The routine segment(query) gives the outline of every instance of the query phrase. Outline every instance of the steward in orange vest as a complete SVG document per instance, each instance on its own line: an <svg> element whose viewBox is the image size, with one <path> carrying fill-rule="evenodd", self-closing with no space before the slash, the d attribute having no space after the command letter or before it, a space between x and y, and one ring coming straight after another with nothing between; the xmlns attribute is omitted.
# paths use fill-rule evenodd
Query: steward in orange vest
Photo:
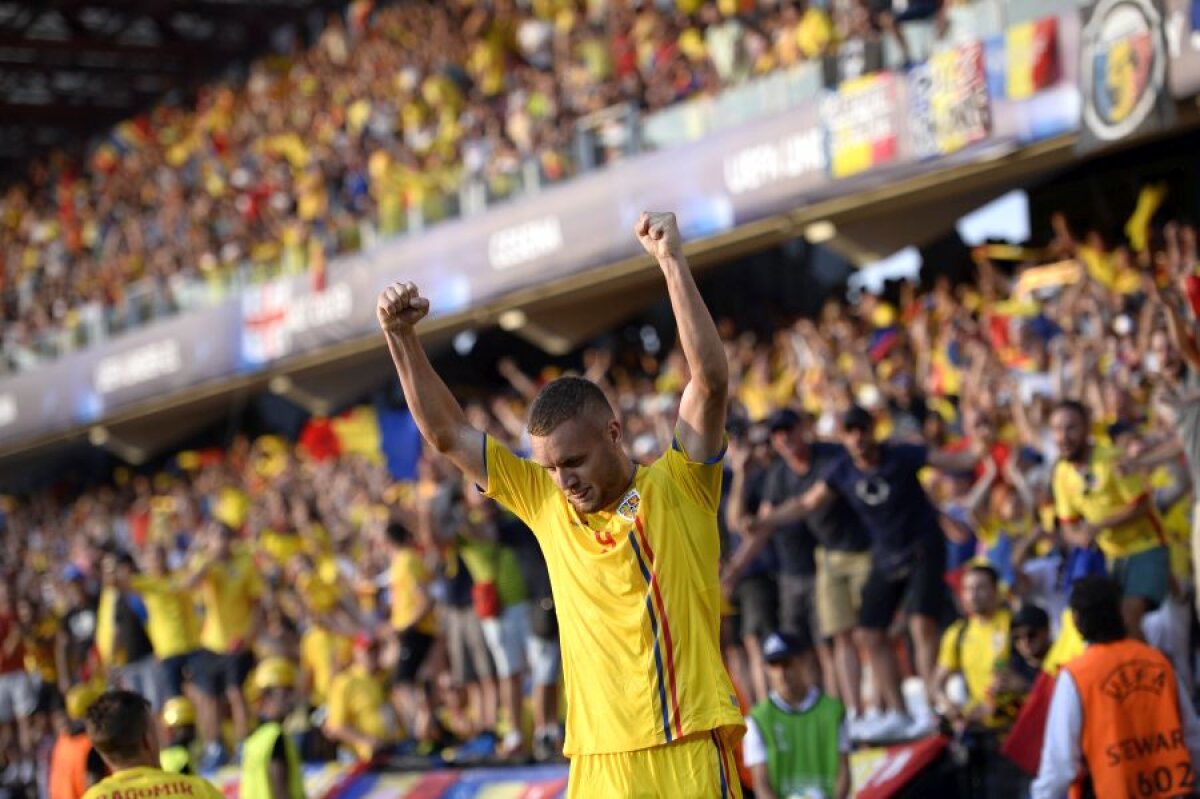
<svg viewBox="0 0 1200 799"><path fill-rule="evenodd" d="M1083 712L1080 745L1092 789L1097 797L1169 797L1192 794L1196 789L1196 780L1182 731L1174 668L1160 651L1138 641L1127 639L1116 642L1090 645L1083 654L1065 666L1077 688ZM1072 790L1072 799L1084 796L1079 784Z"/></svg>
<svg viewBox="0 0 1200 799"><path fill-rule="evenodd" d="M103 691L104 686L92 683L73 686L67 693L65 700L66 719L59 719L60 732L52 750L48 775L48 799L80 799L91 785L103 777L106 770L99 756L94 750L85 729L84 718L88 710Z"/></svg>
<svg viewBox="0 0 1200 799"><path fill-rule="evenodd" d="M1094 577L1075 582L1070 603L1078 629L1089 645L1082 655L1067 663L1059 676L1046 725L1046 738L1039 774L1032 791L1033 798L1060 796L1069 783L1071 799L1094 797L1101 799L1172 799L1200 794L1193 762L1200 727L1186 697L1181 697L1176 674L1169 660L1155 648L1126 637L1120 611L1121 593L1118 586L1106 578ZM1079 762L1078 774L1068 772Z"/></svg>

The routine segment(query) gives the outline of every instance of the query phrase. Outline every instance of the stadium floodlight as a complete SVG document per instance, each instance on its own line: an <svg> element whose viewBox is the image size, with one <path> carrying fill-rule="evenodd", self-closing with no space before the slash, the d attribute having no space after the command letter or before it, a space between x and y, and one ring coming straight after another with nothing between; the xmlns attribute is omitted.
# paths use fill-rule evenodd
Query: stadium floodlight
<svg viewBox="0 0 1200 799"><path fill-rule="evenodd" d="M878 295L889 280L904 280L915 283L919 279L922 262L921 254L917 248L911 246L902 249L883 259L866 264L860 268L848 278L848 294L853 301L864 291Z"/></svg>
<svg viewBox="0 0 1200 799"><path fill-rule="evenodd" d="M497 321L501 329L510 332L518 330L524 326L528 321L525 312L520 309L510 309L500 314Z"/></svg>
<svg viewBox="0 0 1200 799"><path fill-rule="evenodd" d="M837 229L835 224L829 220L820 220L807 225L804 230L804 237L808 243L816 245L828 242L835 238L837 234Z"/></svg>
<svg viewBox="0 0 1200 799"><path fill-rule="evenodd" d="M468 329L460 332L454 336L452 343L453 348L459 356L465 357L471 353L477 341L477 335L474 330Z"/></svg>
<svg viewBox="0 0 1200 799"><path fill-rule="evenodd" d="M961 239L967 246L974 247L985 243L990 239L999 239L1015 244L1022 244L1029 240L1031 234L1028 194L1022 190L1014 190L961 217L956 224L956 229Z"/></svg>

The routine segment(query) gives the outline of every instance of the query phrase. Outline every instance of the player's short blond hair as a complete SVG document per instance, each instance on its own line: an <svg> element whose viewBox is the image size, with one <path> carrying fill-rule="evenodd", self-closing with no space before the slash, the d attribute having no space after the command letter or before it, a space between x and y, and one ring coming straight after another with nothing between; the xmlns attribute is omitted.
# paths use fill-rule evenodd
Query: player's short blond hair
<svg viewBox="0 0 1200 799"><path fill-rule="evenodd" d="M569 376L555 379L542 388L532 403L529 414L528 432L532 436L543 437L549 435L564 422L581 417L592 417L599 423L605 423L614 417L612 409L600 387L586 378Z"/></svg>

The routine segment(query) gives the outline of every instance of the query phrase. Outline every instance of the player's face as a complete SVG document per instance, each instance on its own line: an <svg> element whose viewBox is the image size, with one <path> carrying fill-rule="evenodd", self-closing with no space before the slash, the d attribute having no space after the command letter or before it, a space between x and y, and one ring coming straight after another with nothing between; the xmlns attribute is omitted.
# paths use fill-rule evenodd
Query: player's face
<svg viewBox="0 0 1200 799"><path fill-rule="evenodd" d="M573 419L562 423L548 435L531 437L533 460L544 468L575 509L581 513L592 513L602 510L617 500L628 480L620 450L621 430L618 421L610 420L602 427L585 419Z"/></svg>
<svg viewBox="0 0 1200 799"><path fill-rule="evenodd" d="M1055 443L1062 456L1069 460L1079 460L1082 456L1086 441L1087 431L1083 417L1075 410L1071 408L1059 408L1051 415L1051 427Z"/></svg>
<svg viewBox="0 0 1200 799"><path fill-rule="evenodd" d="M1049 648L1050 638L1048 629L1023 628L1013 632L1013 643L1019 654L1028 661L1039 661L1043 659Z"/></svg>
<svg viewBox="0 0 1200 799"><path fill-rule="evenodd" d="M969 572L963 577L962 590L962 597L964 608L968 613L983 614L989 614L995 610L997 601L997 587L987 574L979 572Z"/></svg>
<svg viewBox="0 0 1200 799"><path fill-rule="evenodd" d="M853 458L858 461L869 460L873 457L875 449L875 442L873 434L862 425L844 426L842 435L843 445Z"/></svg>
<svg viewBox="0 0 1200 799"><path fill-rule="evenodd" d="M807 693L808 687L804 674L804 669L800 658L793 657L781 663L768 664L766 668L770 690L779 694L792 697L802 697Z"/></svg>
<svg viewBox="0 0 1200 799"><path fill-rule="evenodd" d="M807 432L802 422L798 423L791 428L776 430L771 435L771 445L779 455L802 453L807 443Z"/></svg>

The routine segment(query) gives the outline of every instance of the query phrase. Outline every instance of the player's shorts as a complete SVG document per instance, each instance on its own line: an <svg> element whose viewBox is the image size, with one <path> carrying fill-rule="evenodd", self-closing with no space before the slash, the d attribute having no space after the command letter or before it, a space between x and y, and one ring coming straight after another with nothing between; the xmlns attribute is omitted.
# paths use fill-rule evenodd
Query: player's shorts
<svg viewBox="0 0 1200 799"><path fill-rule="evenodd" d="M856 552L816 548L816 606L820 635L825 638L849 631L856 626L862 602L862 593L871 571L872 562L870 552Z"/></svg>
<svg viewBox="0 0 1200 799"><path fill-rule="evenodd" d="M201 694L210 697L219 697L231 690L240 690L246 679L253 670L255 663L253 655L250 651L245 650L229 653L218 653L203 648L194 657L190 665L194 684Z"/></svg>
<svg viewBox="0 0 1200 799"><path fill-rule="evenodd" d="M1110 572L1115 580L1121 587L1123 596L1143 597L1149 604L1151 610L1159 607L1166 598L1170 581L1170 558L1169 547L1160 546L1123 558L1113 559L1109 564Z"/></svg>
<svg viewBox="0 0 1200 799"><path fill-rule="evenodd" d="M716 730L691 735L670 744L629 752L589 755L576 755L571 757L567 799L700 799L741 799L742 793L732 749L726 737Z"/></svg>
<svg viewBox="0 0 1200 799"><path fill-rule="evenodd" d="M881 569L877 561L873 560L872 569L862 590L862 602L859 614L859 627L871 630L885 630L890 626L897 611L903 606L907 613L938 619L945 607L947 588L943 577L946 561L944 539L938 534L929 534L914 547L907 561L887 570Z"/></svg>

